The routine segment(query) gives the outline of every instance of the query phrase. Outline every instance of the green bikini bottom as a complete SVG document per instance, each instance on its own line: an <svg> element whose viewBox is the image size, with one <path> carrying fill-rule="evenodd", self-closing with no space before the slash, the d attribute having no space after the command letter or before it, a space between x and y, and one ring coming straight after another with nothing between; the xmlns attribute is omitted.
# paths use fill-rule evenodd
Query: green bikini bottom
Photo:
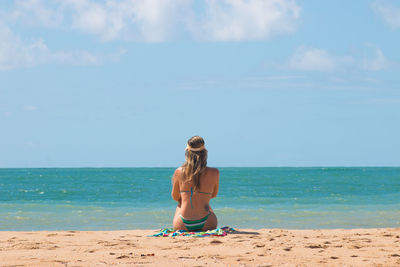
<svg viewBox="0 0 400 267"><path fill-rule="evenodd" d="M209 212L206 216L200 219L196 220L189 220L185 219L182 215L179 215L181 219L188 231L198 231L203 229L204 225L208 218L210 214Z"/></svg>

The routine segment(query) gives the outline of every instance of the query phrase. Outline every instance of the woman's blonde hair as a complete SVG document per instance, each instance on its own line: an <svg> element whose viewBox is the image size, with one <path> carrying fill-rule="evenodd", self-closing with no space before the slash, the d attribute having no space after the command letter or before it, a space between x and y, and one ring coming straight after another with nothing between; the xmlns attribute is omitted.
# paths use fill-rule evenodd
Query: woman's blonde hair
<svg viewBox="0 0 400 267"><path fill-rule="evenodd" d="M193 136L187 141L187 145L185 153L186 162L182 166L184 172L185 178L185 182L193 183L194 190L200 190L200 178L207 166L207 155L208 151L204 147L205 144L203 138L199 136Z"/></svg>

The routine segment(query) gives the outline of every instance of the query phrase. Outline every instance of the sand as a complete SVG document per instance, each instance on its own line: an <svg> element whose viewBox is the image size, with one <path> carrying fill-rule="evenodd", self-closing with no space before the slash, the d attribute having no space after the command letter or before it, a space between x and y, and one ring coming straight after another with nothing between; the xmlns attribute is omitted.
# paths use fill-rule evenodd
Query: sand
<svg viewBox="0 0 400 267"><path fill-rule="evenodd" d="M26 232L0 232L0 266L118 266L400 266L400 228L384 228L380 229L324 230L239 229L237 233L231 233L224 237L147 237L156 232L155 230L95 231L48 231Z"/></svg>

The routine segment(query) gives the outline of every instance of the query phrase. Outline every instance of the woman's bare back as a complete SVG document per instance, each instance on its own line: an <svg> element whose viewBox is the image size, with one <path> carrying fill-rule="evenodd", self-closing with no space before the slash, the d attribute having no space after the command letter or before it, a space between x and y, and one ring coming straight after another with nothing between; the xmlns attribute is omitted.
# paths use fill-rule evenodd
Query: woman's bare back
<svg viewBox="0 0 400 267"><path fill-rule="evenodd" d="M173 178L172 198L178 202L178 206L174 218L174 229L185 229L181 219L180 220L180 215L186 219L191 220L196 220L202 218L208 214L210 215L204 227L205 228L214 229L217 224L217 219L209 204L211 198L216 197L219 189L219 169L207 167L200 178L200 189L194 189L193 183L185 181L185 176L182 167L175 170Z"/></svg>

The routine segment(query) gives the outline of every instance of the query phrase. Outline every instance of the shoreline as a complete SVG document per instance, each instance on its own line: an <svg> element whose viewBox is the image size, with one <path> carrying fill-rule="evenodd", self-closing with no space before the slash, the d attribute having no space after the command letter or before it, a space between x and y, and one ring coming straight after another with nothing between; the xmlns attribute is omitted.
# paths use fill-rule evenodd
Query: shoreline
<svg viewBox="0 0 400 267"><path fill-rule="evenodd" d="M294 266L298 265L303 266L391 266L400 265L400 228L329 229L296 230L280 229L262 229L240 229L223 237L148 237L159 230L122 230L100 231L0 231L0 266L107 266L111 265L126 266L138 265L143 266L237 266L241 265L254 266Z"/></svg>

